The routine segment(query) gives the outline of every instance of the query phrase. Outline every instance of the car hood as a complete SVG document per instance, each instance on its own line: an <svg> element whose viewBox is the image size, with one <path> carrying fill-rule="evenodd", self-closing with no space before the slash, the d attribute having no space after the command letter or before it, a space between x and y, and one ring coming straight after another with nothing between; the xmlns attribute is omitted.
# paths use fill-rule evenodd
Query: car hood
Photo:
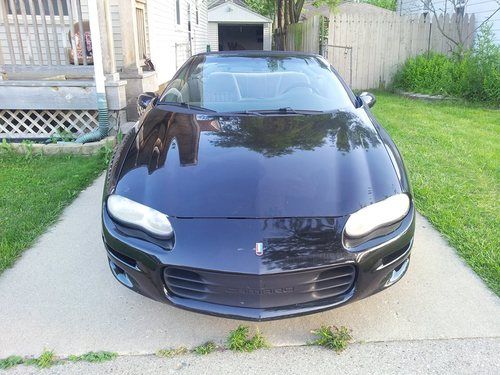
<svg viewBox="0 0 500 375"><path fill-rule="evenodd" d="M185 218L269 218L292 217L330 217L343 216L401 191L401 185L383 142L363 108L316 115L266 116L209 116L196 114L176 113L157 107L147 113L124 159L115 192L174 217Z"/></svg>

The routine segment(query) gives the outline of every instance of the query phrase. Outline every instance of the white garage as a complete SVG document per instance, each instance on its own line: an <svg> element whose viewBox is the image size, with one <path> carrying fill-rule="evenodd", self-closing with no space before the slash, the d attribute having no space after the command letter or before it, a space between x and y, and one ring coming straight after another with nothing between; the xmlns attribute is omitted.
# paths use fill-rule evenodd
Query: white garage
<svg viewBox="0 0 500 375"><path fill-rule="evenodd" d="M209 5L208 16L208 39L211 51L246 50L271 50L272 40L272 20L257 13L248 8L242 0L219 0Z"/></svg>

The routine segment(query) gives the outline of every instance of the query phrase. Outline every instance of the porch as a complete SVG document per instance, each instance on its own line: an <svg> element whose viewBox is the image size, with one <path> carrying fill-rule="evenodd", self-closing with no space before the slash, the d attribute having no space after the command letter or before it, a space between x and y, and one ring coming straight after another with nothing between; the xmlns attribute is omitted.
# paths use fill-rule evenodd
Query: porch
<svg viewBox="0 0 500 375"><path fill-rule="evenodd" d="M140 53L146 55L148 46L144 10L144 0L97 0L99 33L90 26L87 0L0 0L0 138L27 138L34 139L47 138L58 133L79 135L90 131L97 127L97 98L94 77L92 42L93 35L100 35L100 40L105 80L106 95L111 125L115 128L118 124L137 117L135 110L135 98L138 92L156 90L155 72L143 72Z"/></svg>

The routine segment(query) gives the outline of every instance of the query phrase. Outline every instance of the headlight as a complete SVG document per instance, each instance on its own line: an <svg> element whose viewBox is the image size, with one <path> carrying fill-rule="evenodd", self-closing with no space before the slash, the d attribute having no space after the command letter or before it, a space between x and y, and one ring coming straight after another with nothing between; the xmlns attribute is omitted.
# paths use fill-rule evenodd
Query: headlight
<svg viewBox="0 0 500 375"><path fill-rule="evenodd" d="M367 206L352 214L350 216L345 226L345 234L351 238L359 238L367 235L379 228L393 224L403 219L409 211L410 205L410 200L407 194L397 194L377 203Z"/></svg>
<svg viewBox="0 0 500 375"><path fill-rule="evenodd" d="M171 237L173 233L173 229L166 215L156 210L119 195L113 194L107 198L107 206L110 216L117 221L129 226L137 227L147 232L156 237L167 238Z"/></svg>

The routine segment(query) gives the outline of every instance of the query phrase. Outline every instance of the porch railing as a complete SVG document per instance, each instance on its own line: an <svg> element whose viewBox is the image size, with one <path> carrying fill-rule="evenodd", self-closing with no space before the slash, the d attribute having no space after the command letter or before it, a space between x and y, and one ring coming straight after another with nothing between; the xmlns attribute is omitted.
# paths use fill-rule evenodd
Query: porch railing
<svg viewBox="0 0 500 375"><path fill-rule="evenodd" d="M0 0L0 62L7 66L63 66L92 64L92 50L88 17L85 11L86 0Z"/></svg>

